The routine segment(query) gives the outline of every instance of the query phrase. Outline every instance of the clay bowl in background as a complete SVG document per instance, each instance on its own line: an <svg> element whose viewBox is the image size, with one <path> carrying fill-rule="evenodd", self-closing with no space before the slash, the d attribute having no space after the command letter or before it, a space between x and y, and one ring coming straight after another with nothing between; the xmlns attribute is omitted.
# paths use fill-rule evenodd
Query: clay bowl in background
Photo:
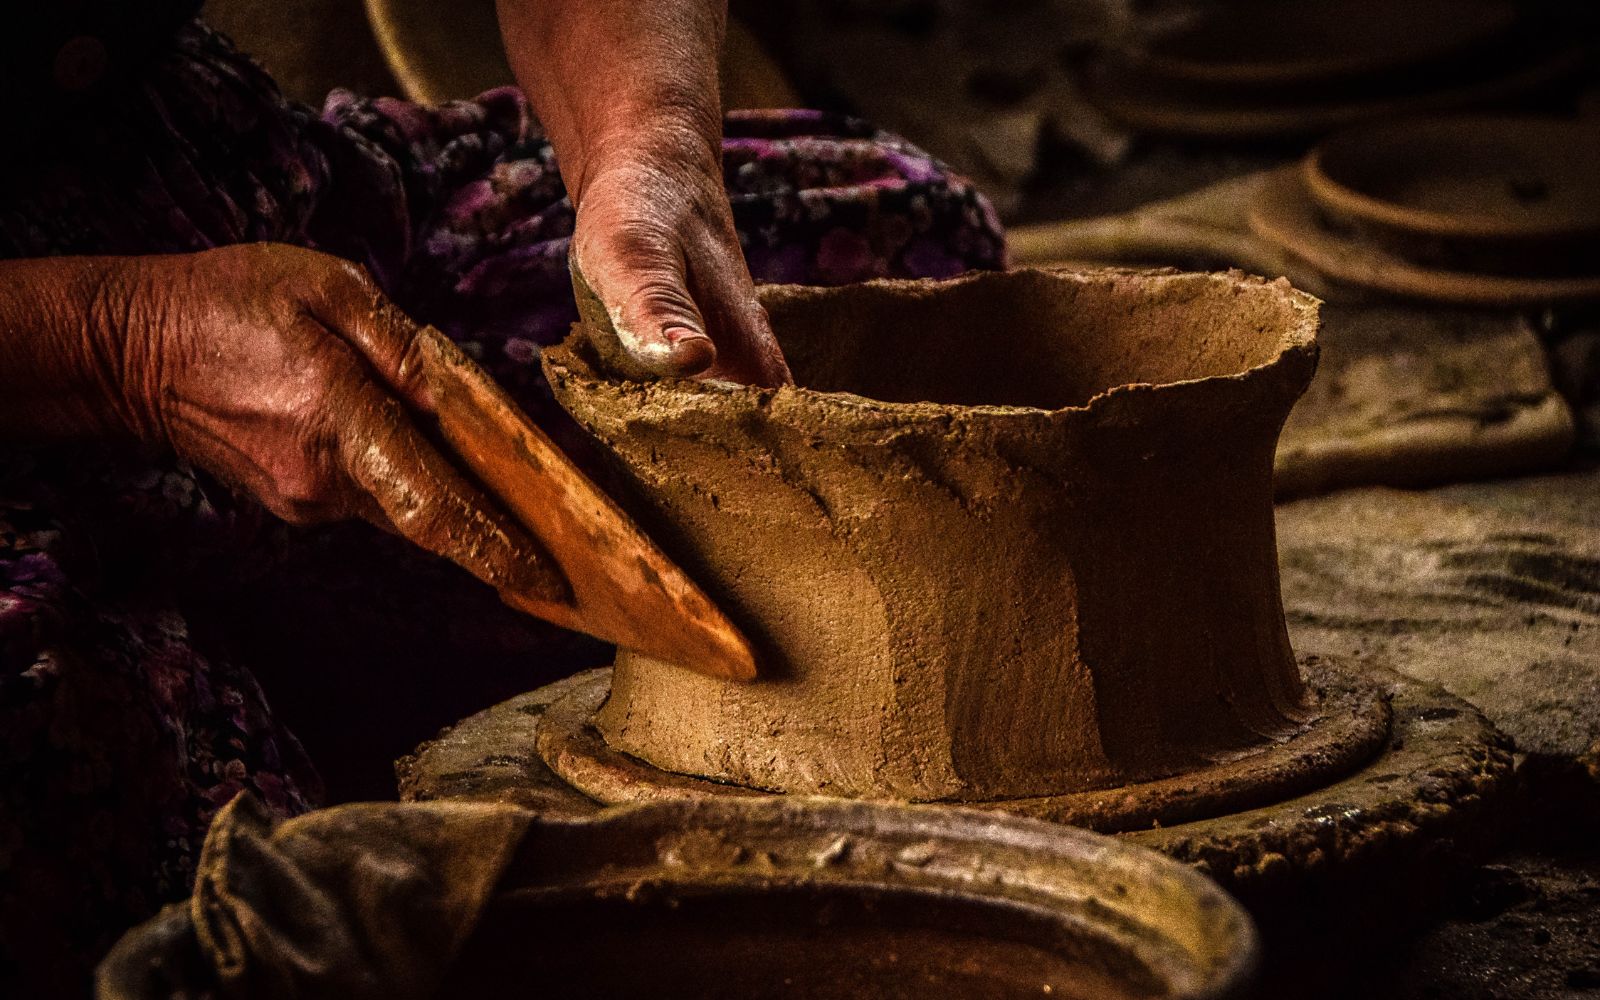
<svg viewBox="0 0 1600 1000"><path fill-rule="evenodd" d="M1245 0L1195 6L1187 20L1092 68L1087 82L1094 97L1109 113L1140 130L1198 138L1263 139L1303 136L1382 116L1463 106L1537 84L1562 67L1532 27L1522 31L1513 6L1503 0L1421 0L1399 3L1388 0Z"/></svg>
<svg viewBox="0 0 1600 1000"><path fill-rule="evenodd" d="M1600 299L1600 268L1585 274L1519 274L1430 265L1415 259L1421 241L1414 237L1397 240L1408 249L1404 256L1381 241L1362 235L1350 226L1326 225L1325 214L1308 191L1303 168L1296 163L1272 173L1263 180L1248 206L1248 222L1253 233L1270 245L1281 248L1336 283L1382 292L1404 299L1469 306L1538 308L1561 302L1585 302Z"/></svg>
<svg viewBox="0 0 1600 1000"><path fill-rule="evenodd" d="M1078 829L983 813L816 799L668 801L614 809L584 820L540 819L440 995L481 998L534 995L544 998L688 1000L791 998L830 1000L925 997L957 1000L1178 998L1220 1000L1242 996L1256 964L1256 931L1238 904L1198 872L1155 853Z"/></svg>
<svg viewBox="0 0 1600 1000"><path fill-rule="evenodd" d="M1597 271L1594 249L1600 241L1600 120L1521 117L1451 116L1386 122L1345 131L1324 141L1303 162L1305 185L1326 217L1419 262L1509 273Z"/></svg>
<svg viewBox="0 0 1600 1000"><path fill-rule="evenodd" d="M1468 51L1511 28L1517 19L1514 5L1504 0L1250 0L1209 6L1184 27L1151 40L1139 57L1141 67L1171 80L1205 85L1258 88L1319 84L1359 79L1425 66Z"/></svg>
<svg viewBox="0 0 1600 1000"><path fill-rule="evenodd" d="M1465 72L1448 72L1428 86L1413 86L1349 94L1338 88L1307 92L1288 90L1240 95L1159 78L1111 61L1093 67L1086 82L1091 97L1106 113L1143 132L1206 140L1255 141L1313 136L1364 122L1407 115L1433 114L1492 103L1531 93L1571 75L1583 65L1587 53L1580 45L1560 49L1523 47L1511 56Z"/></svg>

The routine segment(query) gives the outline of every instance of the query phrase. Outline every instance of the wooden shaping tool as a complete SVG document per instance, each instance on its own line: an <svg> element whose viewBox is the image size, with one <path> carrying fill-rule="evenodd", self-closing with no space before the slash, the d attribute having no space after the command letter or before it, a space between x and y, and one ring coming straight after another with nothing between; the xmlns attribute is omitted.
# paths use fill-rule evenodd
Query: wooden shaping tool
<svg viewBox="0 0 1600 1000"><path fill-rule="evenodd" d="M497 384L437 330L425 328L419 334L426 370L436 398L440 431L457 458L550 555L571 587L571 603L557 603L541 597L501 592L508 604L552 622L712 677L750 681L756 674L753 653L745 637L710 600L515 404Z"/></svg>

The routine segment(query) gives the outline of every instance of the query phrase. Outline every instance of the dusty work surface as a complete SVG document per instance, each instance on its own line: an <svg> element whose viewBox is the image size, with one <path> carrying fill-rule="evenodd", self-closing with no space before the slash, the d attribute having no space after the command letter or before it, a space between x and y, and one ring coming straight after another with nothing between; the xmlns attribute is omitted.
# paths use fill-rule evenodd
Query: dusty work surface
<svg viewBox="0 0 1600 1000"><path fill-rule="evenodd" d="M1379 1000L1584 998L1600 996L1600 470L1589 466L1554 475L1447 487L1425 493L1363 490L1285 505L1278 510L1285 604L1296 649L1372 657L1473 701L1516 742L1520 752L1518 820L1497 857L1458 880L1429 926L1415 934L1392 939L1343 969L1327 995L1365 995Z"/></svg>
<svg viewBox="0 0 1600 1000"><path fill-rule="evenodd" d="M1373 962L1368 976L1358 975L1348 995L1364 995L1379 1000L1492 1000L1575 1000L1600 996L1600 860L1592 849L1586 853L1570 849L1516 850L1485 865L1464 880L1436 924Z"/></svg>
<svg viewBox="0 0 1600 1000"><path fill-rule="evenodd" d="M1528 756L1596 769L1600 737L1600 472L1590 470L1425 492L1362 490L1280 506L1278 520L1283 593L1292 639L1299 652L1363 656L1419 679L1434 681L1479 706Z"/></svg>

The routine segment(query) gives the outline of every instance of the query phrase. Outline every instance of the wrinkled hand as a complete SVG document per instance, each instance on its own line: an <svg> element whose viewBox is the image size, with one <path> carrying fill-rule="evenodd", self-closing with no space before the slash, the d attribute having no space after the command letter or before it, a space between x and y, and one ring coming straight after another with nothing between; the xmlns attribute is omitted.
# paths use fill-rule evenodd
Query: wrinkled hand
<svg viewBox="0 0 1600 1000"><path fill-rule="evenodd" d="M508 60L553 146L577 214L572 246L576 269L608 313L629 374L684 377L698 375L772 386L791 381L744 262L721 175L722 119L717 63L727 24L728 0L495 0Z"/></svg>
<svg viewBox="0 0 1600 1000"><path fill-rule="evenodd" d="M282 245L254 244L183 255L130 258L103 279L96 312L108 321L96 324L105 357L118 358L113 376L127 424L144 440L163 445L258 499L269 511L296 525L359 517L445 556L499 589L561 600L567 584L537 545L477 490L434 448L421 428L434 407L418 326L386 300L361 268L323 254Z"/></svg>
<svg viewBox="0 0 1600 1000"><path fill-rule="evenodd" d="M641 141L610 150L587 172L574 196L578 205L573 251L584 279L607 308L621 346L641 369L658 376L704 376L771 387L792 381L757 295L739 244L715 152L691 138L682 142Z"/></svg>

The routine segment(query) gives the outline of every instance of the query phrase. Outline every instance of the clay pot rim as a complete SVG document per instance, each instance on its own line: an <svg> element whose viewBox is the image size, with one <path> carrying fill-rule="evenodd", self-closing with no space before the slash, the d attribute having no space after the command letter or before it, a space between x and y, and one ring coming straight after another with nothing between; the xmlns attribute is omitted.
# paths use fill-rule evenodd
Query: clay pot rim
<svg viewBox="0 0 1600 1000"><path fill-rule="evenodd" d="M1345 178L1347 169L1382 155L1385 148L1430 139L1447 141L1464 131L1505 133L1515 131L1535 136L1559 131L1582 135L1585 129L1600 136L1600 130L1582 118L1523 115L1447 115L1384 121L1342 131L1320 142L1301 163L1306 188L1322 209L1352 220L1402 234L1488 242L1549 239L1564 240L1590 236L1600 230L1600 219L1569 219L1559 223L1519 220L1498 215L1470 212L1455 213L1416 207L1368 193Z"/></svg>
<svg viewBox="0 0 1600 1000"><path fill-rule="evenodd" d="M1167 394L1218 384L1251 382L1266 372L1300 361L1310 372L1314 367L1321 300L1290 285L1286 278L1269 279L1240 271L1192 272L1175 269L1103 268L1096 269L1023 267L1005 271L975 271L936 282L925 279L880 279L837 287L767 285L757 288L762 301L780 297L813 298L826 296L922 293L931 287L952 288L981 283L1067 280L1080 285L1135 279L1179 286L1205 284L1281 295L1295 317L1278 335L1275 354L1269 360L1230 373L1164 382L1131 382L1102 389L1083 403L1051 409L1011 404L958 404L886 401L843 391L822 391L799 386L764 388L717 380L673 379L646 383L601 374L574 347L583 334L577 328L564 342L544 352L543 361L548 379L576 382L591 394L638 394L632 417L648 419L651 410L665 406L680 408L691 403L742 401L758 409L825 408L835 417L853 415L872 426L887 418L897 424L945 424L974 420L1020 419L1051 422L1086 417L1130 394L1152 392Z"/></svg>
<svg viewBox="0 0 1600 1000"><path fill-rule="evenodd" d="M804 883L869 891L881 887L958 897L974 906L1013 903L1098 930L1104 943L1138 959L1175 995L1191 1000L1236 996L1254 976L1259 960L1259 937L1253 919L1227 891L1194 867L1109 835L1030 818L949 806L922 806L818 796L774 796L757 798L662 799L608 807L590 816L541 816L522 850L537 859L532 870L509 876L505 890L550 893L603 891L646 883L663 888L758 891L765 887Z"/></svg>

